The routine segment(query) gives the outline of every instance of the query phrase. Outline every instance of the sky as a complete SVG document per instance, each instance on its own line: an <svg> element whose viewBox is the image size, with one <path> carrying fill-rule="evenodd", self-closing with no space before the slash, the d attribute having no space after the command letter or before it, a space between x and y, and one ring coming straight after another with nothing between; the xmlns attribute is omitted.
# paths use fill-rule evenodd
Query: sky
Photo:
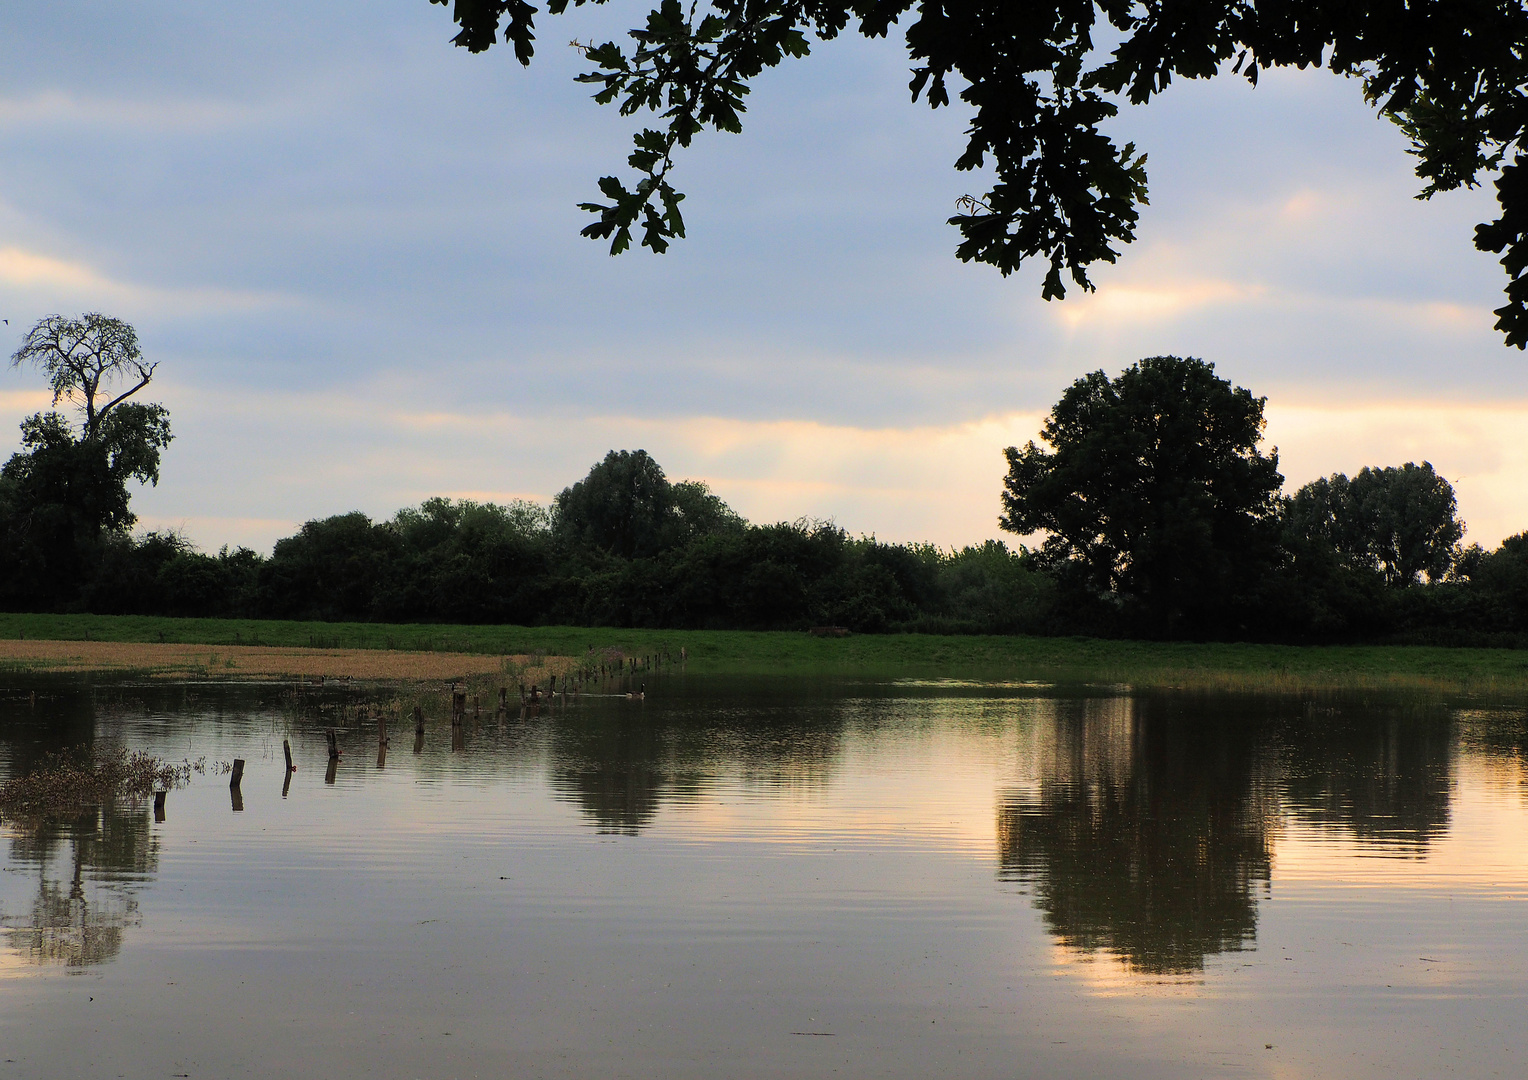
<svg viewBox="0 0 1528 1080"><path fill-rule="evenodd" d="M854 533L954 547L996 537L1004 448L1036 437L1045 413L1075 378L1159 354L1199 356L1267 401L1268 447L1277 446L1288 489L1328 473L1427 460L1455 485L1467 539L1490 548L1528 524L1528 358L1491 329L1506 277L1471 241L1474 225L1494 215L1490 185L1421 202L1404 136L1365 106L1358 83L1314 70L1176 84L1147 107L1124 106L1109 133L1147 151L1152 200L1117 265L1095 268L1096 293L1042 301L1039 265L1009 276L955 259L954 203L984 179L954 171L967 113L909 102L904 46L845 36L756 80L741 135L703 134L677 165L689 236L660 257L643 250L617 257L578 235L598 177L624 168L634 126L572 80L585 63L564 41L619 38L652 5L617 2L542 21L537 60L523 70L506 47L475 56L452 46L449 11L421 0L270 1L257 5L56 0L8 8L0 50L0 338L7 354L40 316L98 310L131 321L158 373L147 397L169 407L174 431L158 487L134 494L141 528L176 529L205 550L241 544L265 551L306 520L357 509L380 518L432 496L547 501L612 449L647 448L673 478L701 479L751 521L830 519ZM18 448L17 422L49 404L37 371L0 369L0 456Z"/></svg>

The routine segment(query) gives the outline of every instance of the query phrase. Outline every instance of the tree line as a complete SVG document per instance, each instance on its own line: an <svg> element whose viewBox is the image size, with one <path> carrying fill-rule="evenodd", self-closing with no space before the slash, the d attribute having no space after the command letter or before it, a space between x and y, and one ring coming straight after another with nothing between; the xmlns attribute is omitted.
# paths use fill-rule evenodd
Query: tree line
<svg viewBox="0 0 1528 1080"><path fill-rule="evenodd" d="M955 550L853 536L829 521L750 524L699 481L672 481L646 451L613 451L547 505L433 498L379 521L357 511L308 522L265 556L243 547L206 555L172 532L134 534L128 483L157 483L160 455L172 439L165 409L129 400L153 378L129 326L99 314L39 321L11 360L46 371L56 406L22 422L22 447L0 470L0 604L5 610L337 620L766 629L840 626L858 632L1022 633L1239 640L1528 644L1528 532L1510 538L1493 551L1464 546L1452 487L1427 461L1334 474L1285 495L1276 452L1261 450L1264 400L1218 377L1209 362L1173 357L1148 357L1113 379L1099 371L1078 380L1052 409L1038 444L1009 448L1000 525L1030 543L992 541ZM55 408L64 400L76 407L73 421Z"/></svg>

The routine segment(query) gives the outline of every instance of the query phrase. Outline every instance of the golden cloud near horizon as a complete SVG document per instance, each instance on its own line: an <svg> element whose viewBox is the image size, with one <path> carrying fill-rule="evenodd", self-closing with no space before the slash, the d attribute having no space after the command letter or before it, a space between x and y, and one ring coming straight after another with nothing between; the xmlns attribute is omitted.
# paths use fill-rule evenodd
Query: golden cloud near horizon
<svg viewBox="0 0 1528 1080"><path fill-rule="evenodd" d="M133 500L142 528L181 528L204 550L239 543L264 550L308 519L358 509L382 517L436 494L491 502L525 498L545 503L613 448L647 448L673 478L701 479L749 519L758 522L829 519L852 532L955 547L996 537L1005 448L1037 437L1045 414L1038 410L1003 412L959 423L869 427L801 420L752 420L713 416L532 415L409 407L406 390L338 398L329 395L196 389L171 383L158 395L171 409L177 433L159 487L139 489ZM1469 541L1490 549L1528 524L1528 400L1489 403L1403 400L1280 401L1269 400L1266 447L1278 447L1287 491L1329 473L1426 460L1454 484ZM22 417L47 405L45 393L16 391L0 394L0 426L11 432Z"/></svg>

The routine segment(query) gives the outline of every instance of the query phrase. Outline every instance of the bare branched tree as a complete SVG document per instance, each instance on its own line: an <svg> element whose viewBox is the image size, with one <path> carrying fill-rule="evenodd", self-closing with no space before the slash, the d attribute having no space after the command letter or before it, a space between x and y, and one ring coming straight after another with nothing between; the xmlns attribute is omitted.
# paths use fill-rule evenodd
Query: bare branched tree
<svg viewBox="0 0 1528 1080"><path fill-rule="evenodd" d="M12 368L31 363L48 373L55 406L65 398L84 413L83 441L97 439L103 422L113 409L148 385L158 364L144 362L134 328L126 322L95 312L88 312L75 319L56 314L44 317L34 325L10 360ZM128 388L110 397L115 387L124 385Z"/></svg>

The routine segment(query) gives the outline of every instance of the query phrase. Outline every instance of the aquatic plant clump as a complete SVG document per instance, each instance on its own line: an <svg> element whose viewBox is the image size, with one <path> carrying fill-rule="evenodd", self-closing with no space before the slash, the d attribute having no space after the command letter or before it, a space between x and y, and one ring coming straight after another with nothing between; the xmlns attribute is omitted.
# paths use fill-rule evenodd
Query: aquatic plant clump
<svg viewBox="0 0 1528 1080"><path fill-rule="evenodd" d="M29 773L0 785L0 819L65 817L78 812L83 808L120 799L134 803L148 798L157 790L166 790L187 784L193 767L189 761L176 766L144 751L129 752L124 746L95 749L84 747L48 755L40 766Z"/></svg>

